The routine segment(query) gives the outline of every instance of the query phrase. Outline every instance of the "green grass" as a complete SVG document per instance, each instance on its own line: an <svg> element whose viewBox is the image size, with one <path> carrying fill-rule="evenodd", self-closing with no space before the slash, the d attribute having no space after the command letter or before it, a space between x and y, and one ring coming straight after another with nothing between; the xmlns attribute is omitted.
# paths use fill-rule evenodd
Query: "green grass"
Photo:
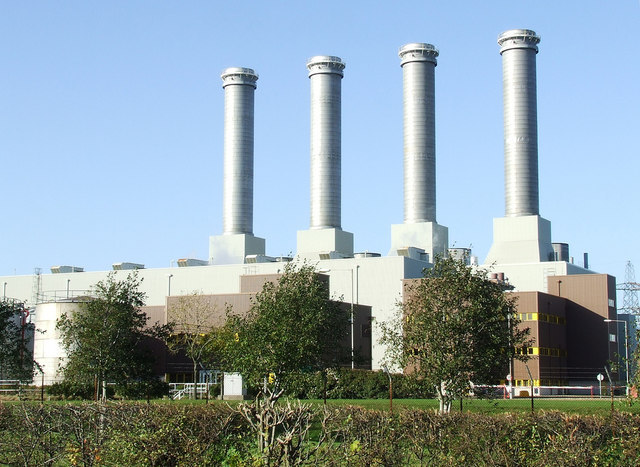
<svg viewBox="0 0 640 467"><path fill-rule="evenodd" d="M534 403L534 411L549 411L554 410L574 414L608 415L611 411L611 400L607 398L578 398L574 399L546 398L535 398ZM497 399L464 399L462 410L466 412L488 413L531 412L531 399L518 398L513 400ZM374 410L389 411L389 399L341 399L339 400L327 400L327 406L337 407L351 405ZM438 410L438 401L434 399L393 399L393 411L408 409ZM614 410L616 411L640 414L640 401L630 404L626 398L617 398L614 402ZM205 400L197 400L185 399L177 401L173 401L166 399L155 399L150 403L186 405L207 403ZM236 405L241 401L222 401L211 399L207 402L213 404L228 404L232 406ZM45 401L50 404L78 404L83 401ZM304 402L319 406L323 404L323 400L302 400ZM460 411L460 404L457 400L452 406L452 411ZM5 404L20 403L19 401L9 401L5 400L0 402ZM40 403L35 400L29 403ZM283 398L282 402L288 400Z"/></svg>
<svg viewBox="0 0 640 467"><path fill-rule="evenodd" d="M593 414L606 415L611 412L611 399L552 399L540 398L534 400L534 411L544 410L548 411L553 410L575 414ZM531 399L515 399L511 400L497 399L464 399L463 404L463 411L486 413L531 412ZM393 410L414 409L437 410L439 406L436 399L393 399ZM353 405L375 410L389 410L389 401L384 399L369 399L367 400L328 400L327 405L334 406ZM619 411L640 414L640 401L630 405L626 399L616 399L614 403L614 410ZM457 400L452 406L452 411L460 411L460 405ZM310 400L305 402L321 405L323 400Z"/></svg>

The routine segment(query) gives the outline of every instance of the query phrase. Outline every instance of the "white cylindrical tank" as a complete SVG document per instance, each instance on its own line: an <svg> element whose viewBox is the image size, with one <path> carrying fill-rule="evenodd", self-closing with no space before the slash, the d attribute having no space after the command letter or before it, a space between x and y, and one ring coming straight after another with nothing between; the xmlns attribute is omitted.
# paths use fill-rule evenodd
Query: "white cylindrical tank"
<svg viewBox="0 0 640 467"><path fill-rule="evenodd" d="M310 111L311 115L310 140L311 163L310 186L311 193L310 212L310 229L341 228L341 82L345 63L337 56L315 56L308 60L307 65L311 85Z"/></svg>
<svg viewBox="0 0 640 467"><path fill-rule="evenodd" d="M70 299L64 301L41 303L36 306L34 323L36 330L34 337L34 359L40 367L44 374L44 384L49 385L53 383L63 381L63 376L59 367L65 363L66 354L60 336L60 334L56 327L57 320L64 314L68 314L76 311L83 303L75 299ZM42 378L36 373L34 383L39 386L42 382Z"/></svg>
<svg viewBox="0 0 640 467"><path fill-rule="evenodd" d="M258 75L250 68L233 67L225 69L221 75L225 92L224 155L223 210L223 234L227 235L236 234L253 234L253 189L254 167L254 95Z"/></svg>
<svg viewBox="0 0 640 467"><path fill-rule="evenodd" d="M403 72L404 172L404 223L436 222L435 127L435 94L434 71L437 64L438 50L432 44L418 43L409 43L400 48L399 55Z"/></svg>
<svg viewBox="0 0 640 467"><path fill-rule="evenodd" d="M536 55L540 38L534 31L526 29L514 29L502 33L498 38L503 68L504 153L505 183L505 213L507 217L516 216L539 215L537 118L536 73Z"/></svg>

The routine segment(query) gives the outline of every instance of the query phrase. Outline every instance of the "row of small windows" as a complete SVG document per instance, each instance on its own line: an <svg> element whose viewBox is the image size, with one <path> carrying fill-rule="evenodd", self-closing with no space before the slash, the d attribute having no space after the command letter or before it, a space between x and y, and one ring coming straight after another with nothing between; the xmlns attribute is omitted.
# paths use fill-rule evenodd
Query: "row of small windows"
<svg viewBox="0 0 640 467"><path fill-rule="evenodd" d="M553 315L545 313L518 313L518 319L522 321L539 321L562 325L566 325L566 318L560 317Z"/></svg>
<svg viewBox="0 0 640 467"><path fill-rule="evenodd" d="M562 357L567 357L567 350L555 348L535 347L516 348L514 352L518 355L537 355L541 356Z"/></svg>
<svg viewBox="0 0 640 467"><path fill-rule="evenodd" d="M567 384L566 380L554 379L536 379L532 381L534 386L562 386ZM531 386L531 380L525 379L518 379L513 381L514 386ZM503 384L507 384L507 380L503 380Z"/></svg>

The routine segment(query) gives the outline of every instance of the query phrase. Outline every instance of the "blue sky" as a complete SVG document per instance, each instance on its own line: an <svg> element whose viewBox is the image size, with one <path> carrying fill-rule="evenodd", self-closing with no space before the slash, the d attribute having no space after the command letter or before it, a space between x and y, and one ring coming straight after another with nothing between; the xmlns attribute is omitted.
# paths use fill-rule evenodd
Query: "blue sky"
<svg viewBox="0 0 640 467"><path fill-rule="evenodd" d="M256 96L254 233L267 239L267 254L278 255L296 251L296 232L309 227L309 84L305 64L308 57L321 54L337 55L347 62L343 84L343 228L354 233L356 251L389 252L391 223L402 223L402 73L396 51L407 42L428 42L441 49L436 74L437 188L438 222L449 227L451 244L468 247L483 260L492 242L492 218L504 215L501 62L496 37L510 28L531 28L542 36L538 58L538 105L541 214L552 222L553 241L568 242L577 263L582 265L582 252L589 252L592 270L614 274L622 283L627 259L640 268L638 197L640 106L639 1L422 1L224 2L204 1L14 2L0 0L0 197L2 217L0 275L31 274L34 267L70 264L101 271L122 260L143 263L148 267L168 267L172 260L184 257L208 258L208 237L222 232L223 92L219 73L228 66L252 67L260 74Z"/></svg>

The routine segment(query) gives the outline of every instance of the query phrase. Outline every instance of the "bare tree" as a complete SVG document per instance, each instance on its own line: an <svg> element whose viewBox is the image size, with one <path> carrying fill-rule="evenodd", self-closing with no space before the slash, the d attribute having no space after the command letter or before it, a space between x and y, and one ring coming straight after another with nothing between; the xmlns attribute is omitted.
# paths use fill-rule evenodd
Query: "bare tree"
<svg viewBox="0 0 640 467"><path fill-rule="evenodd" d="M216 318L225 315L219 313L217 307L209 297L198 292L194 292L189 295L179 297L175 303L168 306L168 322L172 330L166 341L166 345L173 354L182 351L191 361L193 366L194 398L197 398L196 384L198 380L199 369L207 365L214 365L221 361L221 356L216 351L217 343L220 339L219 326L216 325Z"/></svg>

